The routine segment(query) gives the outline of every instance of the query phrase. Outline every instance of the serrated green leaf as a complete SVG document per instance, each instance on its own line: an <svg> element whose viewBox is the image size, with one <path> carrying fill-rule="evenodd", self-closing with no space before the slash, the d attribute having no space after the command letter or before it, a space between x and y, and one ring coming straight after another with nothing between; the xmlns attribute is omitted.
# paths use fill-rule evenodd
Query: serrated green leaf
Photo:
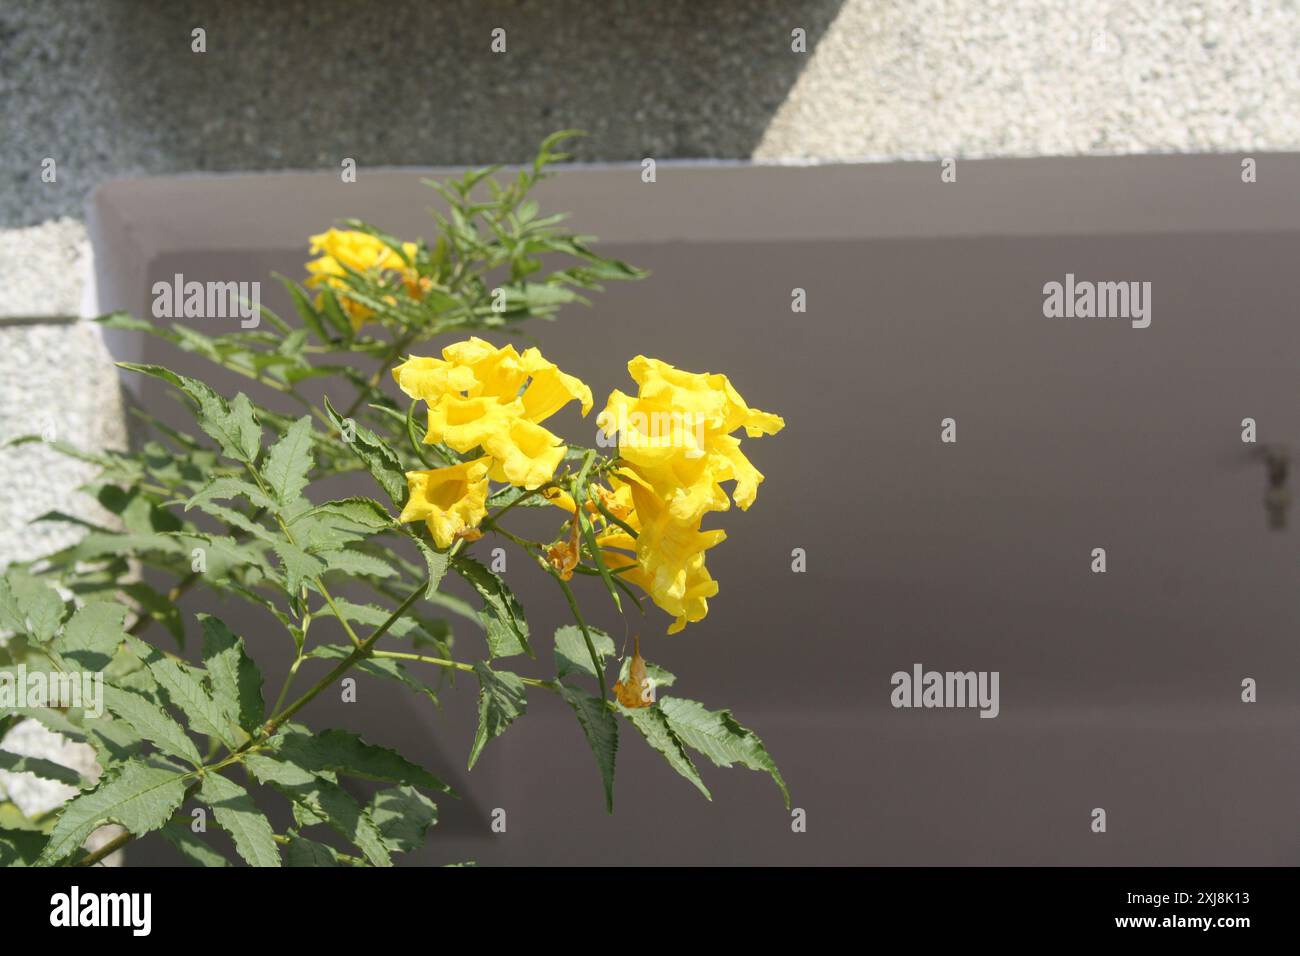
<svg viewBox="0 0 1300 956"><path fill-rule="evenodd" d="M83 780L76 770L43 758L25 756L0 749L0 769L12 773L30 773L42 779L55 781L79 788Z"/></svg>
<svg viewBox="0 0 1300 956"><path fill-rule="evenodd" d="M375 824L350 795L334 782L279 760L256 755L245 760L249 769L259 780L270 783L295 805L295 811L304 810L309 823L323 822L360 848L369 861L380 866L392 865L389 853Z"/></svg>
<svg viewBox="0 0 1300 956"><path fill-rule="evenodd" d="M701 779L682 742L675 734L657 705L651 707L630 709L619 704L615 704L620 713L631 722L651 746L663 756L672 768L696 786L705 797L711 800L711 795Z"/></svg>
<svg viewBox="0 0 1300 956"><path fill-rule="evenodd" d="M254 506L269 509L273 509L275 502L252 482L231 476L217 476L208 481L203 487L188 499L185 506L186 511L196 507L202 508L204 504L214 500L226 500L241 495L248 499Z"/></svg>
<svg viewBox="0 0 1300 956"><path fill-rule="evenodd" d="M484 663L475 661L474 668L480 684L478 728L467 765L472 769L488 741L500 735L510 723L525 712L527 703L524 684L517 675L506 671L494 671Z"/></svg>
<svg viewBox="0 0 1300 956"><path fill-rule="evenodd" d="M171 771L132 761L123 765L120 771L103 779L97 788L75 798L64 807L36 864L50 866L74 853L95 829L109 823L119 824L136 837L163 827L184 801L186 788L183 776Z"/></svg>
<svg viewBox="0 0 1300 956"><path fill-rule="evenodd" d="M408 491L404 471L398 458L388 445L374 433L353 420L349 428L343 418L332 406L326 396L324 403L330 421L340 433L341 441L351 432L352 439L348 444L399 510L404 504Z"/></svg>
<svg viewBox="0 0 1300 956"><path fill-rule="evenodd" d="M38 831L3 829L0 833L0 867L27 867L34 864L46 843L46 835Z"/></svg>
<svg viewBox="0 0 1300 956"><path fill-rule="evenodd" d="M204 432L217 441L226 456L242 462L251 463L255 461L260 447L261 428L256 419L252 405L246 395L240 393L229 403L205 383L173 372L160 366L120 362L120 367L164 380L181 390L197 404L197 423Z"/></svg>
<svg viewBox="0 0 1300 956"><path fill-rule="evenodd" d="M336 850L325 845L296 834L290 834L285 853L285 865L289 867L337 867L343 865Z"/></svg>
<svg viewBox="0 0 1300 956"><path fill-rule="evenodd" d="M199 799L211 807L217 823L229 833L240 856L253 867L281 867L280 853L274 838L274 831L266 817L257 808L247 791L229 779L209 772L203 777L198 794Z"/></svg>
<svg viewBox="0 0 1300 956"><path fill-rule="evenodd" d="M185 715L191 730L197 733L215 737L232 750L237 744L230 731L225 713L213 700L203 686L199 674L187 665L165 657L154 648L137 638L128 636L127 641L129 648L148 668L150 674L166 693L171 703Z"/></svg>
<svg viewBox="0 0 1300 956"><path fill-rule="evenodd" d="M352 497L324 503L309 510L299 517L309 517L319 515L329 515L343 518L370 531L379 531L393 527L395 520L379 502L367 497Z"/></svg>
<svg viewBox="0 0 1300 956"><path fill-rule="evenodd" d="M749 769L769 773L780 790L788 810L790 804L789 793L778 769L756 734L739 724L728 710L710 711L697 701L666 697L659 700L657 705L674 734L687 745L709 758L718 767L729 767L738 762Z"/></svg>
<svg viewBox="0 0 1300 956"><path fill-rule="evenodd" d="M437 822L437 806L433 801L412 787L402 786L376 792L367 810L390 850L397 852L414 852L423 845L427 831Z"/></svg>
<svg viewBox="0 0 1300 956"><path fill-rule="evenodd" d="M124 624L127 608L118 602L93 601L75 611L54 643L57 653L86 671L102 671L114 657L124 638Z"/></svg>
<svg viewBox="0 0 1300 956"><path fill-rule="evenodd" d="M25 633L39 644L50 640L57 632L65 612L64 602L56 590L44 581L12 568L5 576L18 614L23 618L23 624L16 629ZM8 617L14 613L11 609L4 614Z"/></svg>
<svg viewBox="0 0 1300 956"><path fill-rule="evenodd" d="M308 481L308 475L313 465L311 416L304 415L293 424L284 435L269 451L262 469L263 478L281 506L288 506L299 498Z"/></svg>
<svg viewBox="0 0 1300 956"><path fill-rule="evenodd" d="M581 629L574 625L566 625L557 629L554 638L554 652L557 669L557 677L562 678L573 673L582 674L601 681L602 676L595 673L588 648ZM599 629L588 627L601 667L615 652L615 643L612 637Z"/></svg>
<svg viewBox="0 0 1300 956"><path fill-rule="evenodd" d="M202 764L202 759L194 743L185 733L181 725L150 700L136 693L106 684L104 688L104 705L109 712L122 719L139 735L165 753L178 757L197 767Z"/></svg>
<svg viewBox="0 0 1300 956"><path fill-rule="evenodd" d="M425 592L425 597L433 599L450 564L451 560L447 553L436 550L417 534L410 535L417 545L425 562L428 573L428 582Z"/></svg>
<svg viewBox="0 0 1300 956"><path fill-rule="evenodd" d="M323 732L303 733L288 732L283 735L276 749L279 758L313 773L325 771L342 775L424 787L450 793L449 787L427 771L404 758L394 750L367 743L357 735L343 730L331 729Z"/></svg>
<svg viewBox="0 0 1300 956"><path fill-rule="evenodd" d="M273 542L272 547L281 564L281 569L285 577L287 591L292 595L298 595L304 581L314 580L328 569L323 561L284 539L278 539Z"/></svg>
<svg viewBox="0 0 1300 956"><path fill-rule="evenodd" d="M485 602L479 614L479 619L485 630L490 656L495 659L513 656L523 653L534 656L528 641L528 627L522 607L502 579L476 560L465 555L458 555L452 563L453 568L466 579Z"/></svg>
<svg viewBox="0 0 1300 956"><path fill-rule="evenodd" d="M203 652L205 665L211 685L213 699L234 725L251 734L261 725L265 715L265 706L262 694L263 678L255 663L246 655L242 638L236 637L220 619L201 613L199 619L203 628L204 643Z"/></svg>
<svg viewBox="0 0 1300 956"><path fill-rule="evenodd" d="M26 632L26 614L20 606L16 596L6 578L0 576L0 632L17 633Z"/></svg>
<svg viewBox="0 0 1300 956"><path fill-rule="evenodd" d="M328 571L344 573L350 576L366 576L382 578L393 577L396 573L393 568L383 560L372 555L359 551L347 548L334 550L324 550L316 552L316 556L326 563Z"/></svg>
<svg viewBox="0 0 1300 956"><path fill-rule="evenodd" d="M618 724L608 704L603 700L562 684L556 684L557 690L573 710L580 726L595 757L604 788L607 812L613 813L613 789L616 757L618 746Z"/></svg>
<svg viewBox="0 0 1300 956"><path fill-rule="evenodd" d="M159 832L180 854L190 864L205 867L230 867L229 863L222 855L193 833L188 825L177 820L171 820Z"/></svg>
<svg viewBox="0 0 1300 956"><path fill-rule="evenodd" d="M318 312L302 288L295 282L279 274L274 275L281 282L290 294L296 308L306 327L310 329L322 343L329 343L331 338L327 334Z"/></svg>

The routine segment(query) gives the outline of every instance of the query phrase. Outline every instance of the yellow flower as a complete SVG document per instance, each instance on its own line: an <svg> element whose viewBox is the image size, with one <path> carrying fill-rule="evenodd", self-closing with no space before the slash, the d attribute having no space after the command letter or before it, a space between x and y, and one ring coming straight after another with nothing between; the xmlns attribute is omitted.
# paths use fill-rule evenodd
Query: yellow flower
<svg viewBox="0 0 1300 956"><path fill-rule="evenodd" d="M583 417L589 413L593 404L593 398L589 387L574 376L564 373L554 364L544 359L537 348L528 348L520 358L521 363L531 380L520 397L524 407L524 415L530 422L540 422L552 416L571 400L579 400Z"/></svg>
<svg viewBox="0 0 1300 956"><path fill-rule="evenodd" d="M461 454L481 445L485 447L488 439L506 430L517 418L517 408L502 404L490 398L462 398L453 394L444 394L436 403L429 406L426 443L442 442Z"/></svg>
<svg viewBox="0 0 1300 956"><path fill-rule="evenodd" d="M551 479L567 451L560 439L543 427L521 418L515 418L505 427L486 437L482 444L484 449L493 459L491 478L527 489L536 489Z"/></svg>
<svg viewBox="0 0 1300 956"><path fill-rule="evenodd" d="M409 290L425 288L418 277L396 252L374 236L357 230L332 229L310 237L310 252L320 256L304 266L310 275L306 282L309 287L325 287L340 291L348 289L346 268L361 273L378 273L388 271L401 273ZM353 301L344 294L340 294L337 299L355 329L359 329L375 314L370 308ZM414 257L417 248L414 243L403 243L403 251L410 257Z"/></svg>
<svg viewBox="0 0 1300 956"><path fill-rule="evenodd" d="M453 466L430 470L406 472L410 496L399 518L401 522L424 521L439 548L448 548L459 536L474 539L475 530L487 513L489 459L485 457Z"/></svg>
<svg viewBox="0 0 1300 956"><path fill-rule="evenodd" d="M639 534L635 538L617 525L609 528L596 539L607 566L626 582L640 587L650 595L655 604L676 618L667 633L678 633L689 623L701 621L708 612L707 599L718 593L718 586L707 571L704 552L725 540L726 534L721 530L701 531L698 522L678 521L653 488L634 479L626 485L635 506L624 522Z"/></svg>
<svg viewBox="0 0 1300 956"><path fill-rule="evenodd" d="M428 404L427 443L441 442L462 453L480 446L492 459L491 478L531 490L551 480L566 451L561 439L539 424L571 401L578 401L585 416L593 404L589 387L545 359L536 348L528 348L521 356L511 344L499 348L476 337L444 347L441 358L411 357L392 371L397 384L407 395Z"/></svg>
<svg viewBox="0 0 1300 956"><path fill-rule="evenodd" d="M619 455L662 496L676 521L696 522L708 510L727 510L731 504L721 482L734 481L731 499L744 510L752 504L763 476L740 450L740 439L731 433L743 427L750 437L777 433L785 424L779 416L750 408L724 375L685 372L660 361L639 356L628 363L629 372L640 388L635 398L615 389L596 421L606 434L619 433Z"/></svg>

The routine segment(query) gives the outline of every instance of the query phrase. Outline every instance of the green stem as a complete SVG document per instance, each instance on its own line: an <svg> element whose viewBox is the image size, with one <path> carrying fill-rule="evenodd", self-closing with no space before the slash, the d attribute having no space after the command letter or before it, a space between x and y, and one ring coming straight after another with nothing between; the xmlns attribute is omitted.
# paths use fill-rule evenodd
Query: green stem
<svg viewBox="0 0 1300 956"><path fill-rule="evenodd" d="M470 664L462 662L405 652L385 651L373 651L371 657L419 662L450 669L467 672L472 672L476 669ZM554 689L550 681L520 676L519 680L526 685L548 689Z"/></svg>
<svg viewBox="0 0 1300 956"><path fill-rule="evenodd" d="M546 565L547 570L551 573L561 588L569 605L571 611L583 635L600 689L602 701L608 697L602 668L590 634L587 626L578 608L576 600L568 583L556 573L553 569Z"/></svg>
<svg viewBox="0 0 1300 956"><path fill-rule="evenodd" d="M427 580L416 588L371 635L358 645L348 657L343 660L302 696L266 723L260 736L264 739L272 735L276 729L328 687L334 683L355 664L371 655L371 650L376 642L398 621L405 612L425 590L428 584Z"/></svg>
<svg viewBox="0 0 1300 956"><path fill-rule="evenodd" d="M77 862L76 866L87 867L92 866L99 862L134 839L134 835L126 830L96 850L92 852Z"/></svg>

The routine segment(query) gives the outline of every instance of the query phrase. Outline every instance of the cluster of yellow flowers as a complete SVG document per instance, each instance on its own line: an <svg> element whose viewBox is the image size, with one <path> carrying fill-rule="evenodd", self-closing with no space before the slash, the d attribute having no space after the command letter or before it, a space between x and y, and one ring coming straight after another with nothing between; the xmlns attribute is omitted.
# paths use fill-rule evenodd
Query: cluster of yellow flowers
<svg viewBox="0 0 1300 956"><path fill-rule="evenodd" d="M785 424L780 417L748 407L725 375L683 372L663 362L638 356L627 365L639 389L635 398L615 389L597 420L606 437L618 436L619 462L607 475L608 487L593 482L584 510L590 517L602 557L610 571L641 588L674 619L669 634L703 618L718 587L705 566L704 552L725 539L725 531L700 529L705 514L729 509L732 500L744 510L752 504L763 477L741 451L738 429L753 437L777 433ZM455 466L407 473L410 495L400 521L425 521L438 546L447 547L458 538L474 538L485 515L489 478L533 491L549 484L565 454L563 441L539 424L570 401L579 400L584 417L593 406L590 388L543 358L535 347L521 353L474 338L444 348L441 359L412 357L392 372L404 393L428 405L427 443L441 443L462 454L478 448L483 455ZM563 579L570 576L580 557L578 506L568 494L551 485L545 492L548 499L572 513L569 535L548 550L547 557ZM731 498L721 485L734 481Z"/></svg>
<svg viewBox="0 0 1300 956"><path fill-rule="evenodd" d="M684 372L664 362L639 356L630 361L627 369L639 387L635 399L615 389L596 421L607 434L617 433L623 466L611 476L606 509L638 533L636 537L612 523L598 539L609 566L649 593L657 605L676 617L668 633L675 633L707 615L707 599L719 591L705 566L704 552L726 539L723 530L700 530L705 513L727 510L731 504L721 482L734 481L733 499L744 511L753 503L762 475L740 450L740 439L732 434L743 427L749 437L774 434L785 425L779 416L749 408L725 375Z"/></svg>
<svg viewBox="0 0 1300 956"><path fill-rule="evenodd" d="M362 274L396 273L400 277L408 293L417 297L429 287L429 279L423 279L391 248L375 236L356 230L331 229L310 237L310 252L320 257L305 264L309 275L305 285L315 288L330 288L342 294L348 289L346 268ZM374 310L339 293L338 299L354 330L358 330L374 316ZM413 260L417 250L416 243L404 242L401 247L408 259Z"/></svg>
<svg viewBox="0 0 1300 956"><path fill-rule="evenodd" d="M398 385L409 397L426 402L428 414L427 444L441 443L461 454L479 448L484 455L456 466L407 473L410 495L400 521L425 520L438 547L447 547L458 537L468 536L485 516L489 479L532 490L550 481L567 450L560 439L540 424L572 400L580 401L583 416L592 408L592 394L586 385L543 358L539 350L531 347L520 354L511 344L498 349L482 339L473 338L443 348L442 358L412 357L392 371Z"/></svg>

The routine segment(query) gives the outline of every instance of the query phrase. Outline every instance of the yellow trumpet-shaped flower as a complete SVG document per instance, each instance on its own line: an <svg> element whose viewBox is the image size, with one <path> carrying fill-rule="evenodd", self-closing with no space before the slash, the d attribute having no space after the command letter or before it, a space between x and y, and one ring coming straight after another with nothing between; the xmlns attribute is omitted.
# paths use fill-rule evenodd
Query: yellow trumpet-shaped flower
<svg viewBox="0 0 1300 956"><path fill-rule="evenodd" d="M660 361L639 356L628 363L629 372L640 388L635 398L615 389L596 421L606 434L618 433L620 456L662 496L676 521L694 523L707 511L729 509L731 499L744 510L752 504L763 476L740 450L740 439L731 433L743 428L750 437L777 433L785 424L779 416L750 408L724 375L685 372ZM720 483L734 481L730 500Z"/></svg>
<svg viewBox="0 0 1300 956"><path fill-rule="evenodd" d="M486 456L458 465L430 470L406 472L410 496L399 518L401 522L424 521L439 548L447 548L459 537L472 536L478 525L487 514L488 476L490 461Z"/></svg>
<svg viewBox="0 0 1300 956"><path fill-rule="evenodd" d="M493 459L491 474L492 480L503 481L527 489L536 489L551 479L567 451L560 439L543 427L523 418L514 418L503 428L486 437L482 444L484 449Z"/></svg>
<svg viewBox="0 0 1300 956"><path fill-rule="evenodd" d="M519 359L530 379L520 398L524 408L524 417L533 422L542 422L557 412L571 400L580 401L581 413L584 417L591 411L593 400L590 388L577 378L562 371L554 364L544 359L537 348L528 348Z"/></svg>
<svg viewBox="0 0 1300 956"><path fill-rule="evenodd" d="M462 398L453 394L445 394L428 408L428 429L425 440L428 444L443 442L461 454L479 446L485 446L488 439L508 429L518 418L518 402L506 406L491 398Z"/></svg>
<svg viewBox="0 0 1300 956"><path fill-rule="evenodd" d="M590 389L576 377L564 373L532 347L520 355L511 344L499 348L476 337L444 347L441 358L411 357L392 371L396 382L406 394L428 405L427 443L444 443L462 454L479 446L492 458L491 478L532 490L551 480L566 451L561 439L539 424L571 401L578 401L585 416L593 404Z"/></svg>
<svg viewBox="0 0 1300 956"><path fill-rule="evenodd" d="M678 633L689 623L701 621L708 612L707 599L718 593L718 586L707 571L704 552L725 540L726 534L721 530L701 531L697 522L684 522L674 518L670 508L649 485L633 480L626 484L635 507L624 520L637 534L636 538L618 526L610 527L596 539L608 568L625 581L640 587L650 595L655 604L676 618L667 633Z"/></svg>
<svg viewBox="0 0 1300 956"><path fill-rule="evenodd" d="M379 239L367 233L356 230L331 229L310 237L310 252L320 256L305 265L310 277L305 281L308 287L326 287L343 291L349 287L346 281L347 269L362 273L397 272L402 274L408 289L422 288L415 273L396 252ZM339 303L355 329L360 329L374 314L373 310L350 299L345 295L338 295ZM409 258L414 256L417 248L414 243L403 243L403 250Z"/></svg>

